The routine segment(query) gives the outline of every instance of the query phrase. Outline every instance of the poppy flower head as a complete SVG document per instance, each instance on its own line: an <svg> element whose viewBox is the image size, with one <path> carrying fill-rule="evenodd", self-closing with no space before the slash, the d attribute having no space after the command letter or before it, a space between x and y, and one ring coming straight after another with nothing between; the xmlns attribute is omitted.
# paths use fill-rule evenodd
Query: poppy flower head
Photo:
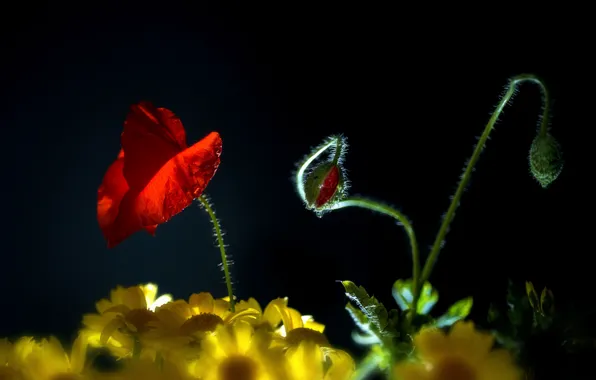
<svg viewBox="0 0 596 380"><path fill-rule="evenodd" d="M222 142L218 132L212 132L189 148L186 142L186 134L180 119L167 109L154 107L151 103L142 102L132 106L124 124L124 129L121 136L121 149L116 160L108 169L98 190L98 221L109 247L115 246L134 233L143 229L153 235L158 225L167 221L191 204L193 200L201 195L218 168L222 149Z"/></svg>

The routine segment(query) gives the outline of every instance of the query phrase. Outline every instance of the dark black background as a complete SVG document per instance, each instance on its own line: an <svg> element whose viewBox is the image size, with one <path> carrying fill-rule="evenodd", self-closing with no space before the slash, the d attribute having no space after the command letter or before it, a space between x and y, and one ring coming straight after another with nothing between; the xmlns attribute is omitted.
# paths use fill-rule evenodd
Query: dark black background
<svg viewBox="0 0 596 380"><path fill-rule="evenodd" d="M392 308L391 286L396 279L411 276L408 239L391 219L359 209L340 210L321 219L304 209L290 182L294 164L329 134L344 133L351 145L346 164L353 192L396 205L413 220L423 254L428 252L466 162L509 77L527 71L543 76L553 96L553 133L564 147L566 167L558 181L545 191L529 175L527 155L541 109L539 88L526 84L504 113L481 158L431 280L441 293L440 311L451 302L472 294L476 298L475 317L483 319L489 301L503 297L507 278L550 286L560 299L581 300L590 294L592 222L588 200L578 194L590 183L593 171L581 169L580 135L592 127L589 120L593 108L587 23L559 15L551 20L502 5L505 15L492 17L490 12L447 8L408 9L386 5L288 3L284 5L173 1L112 6L107 4L33 4L3 10L0 106L2 180L1 285L2 293L0 336L57 334L68 339L79 325L82 313L93 311L94 302L117 286L152 281L181 299L201 290L226 295L208 216L194 205L160 228L155 239L141 232L109 251L96 222L96 192L104 173L119 151L119 136L129 105L144 99L172 110L183 120L191 144L213 129L221 133L224 143L222 165L207 189L225 230L238 297L255 297L263 304L276 297L289 296L290 305L326 324L328 337L335 344L358 353L350 338L352 323L343 308L346 300L336 280L349 279L364 286Z"/></svg>

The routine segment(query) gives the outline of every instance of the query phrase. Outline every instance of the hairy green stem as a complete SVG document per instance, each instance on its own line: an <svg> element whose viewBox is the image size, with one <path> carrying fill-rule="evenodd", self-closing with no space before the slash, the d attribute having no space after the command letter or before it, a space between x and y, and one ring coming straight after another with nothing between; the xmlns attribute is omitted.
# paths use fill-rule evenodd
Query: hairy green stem
<svg viewBox="0 0 596 380"><path fill-rule="evenodd" d="M362 380L366 379L379 370L379 365L381 361L381 357L375 353L371 353L362 360L357 367L356 370L352 376L352 380Z"/></svg>
<svg viewBox="0 0 596 380"><path fill-rule="evenodd" d="M538 85L543 95L543 112L541 117L539 135L545 136L548 130L549 106L549 95L545 85L539 78L532 74L522 74L512 78L508 84L506 92L497 105L495 110L491 116L477 144L465 170L462 176L458 187L441 225L429 255L425 263L420 280L418 291L423 283L427 281L437 260L450 224L454 217L455 213L465 189L470 180L473 169L478 160L488 138L503 110L515 93L517 86L525 82L530 82ZM415 293L415 303L419 296L419 293Z"/></svg>
<svg viewBox="0 0 596 380"><path fill-rule="evenodd" d="M369 199L354 197L350 197L341 201L340 201L333 205L332 210L335 210L347 207L358 207L378 212L389 216L397 220L404 228L409 238L412 252L413 280L414 285L416 288L420 274L419 250L414 230L411 223L406 216L396 209L384 204Z"/></svg>
<svg viewBox="0 0 596 380"><path fill-rule="evenodd" d="M209 215L213 224L215 233L217 238L221 256L222 266L224 273L228 294L230 301L230 308L233 313L235 310L235 302L233 293L232 282L224 243L223 236L219 222L216 217L215 213L208 200L204 194L198 198L201 204L205 209Z"/></svg>

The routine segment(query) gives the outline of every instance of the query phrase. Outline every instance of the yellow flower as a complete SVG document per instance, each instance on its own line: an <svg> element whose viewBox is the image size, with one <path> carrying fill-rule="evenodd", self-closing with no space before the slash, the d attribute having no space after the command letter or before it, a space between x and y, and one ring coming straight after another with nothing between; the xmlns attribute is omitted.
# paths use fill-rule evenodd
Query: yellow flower
<svg viewBox="0 0 596 380"><path fill-rule="evenodd" d="M324 333L325 325L314 321L314 317L307 315L302 315L296 310L287 306L287 299L277 299L270 302L266 309L271 310L271 313L275 312L283 324L275 331L279 338L275 339L274 345L278 346L281 345L286 348L299 345L302 341L309 341L315 343L321 347L331 347ZM272 316L269 320L274 320Z"/></svg>
<svg viewBox="0 0 596 380"><path fill-rule="evenodd" d="M155 319L154 312L155 308L171 301L172 297L168 295L163 295L157 298L157 286L153 284L147 284L127 288L119 287L111 291L110 299L103 299L96 303L97 314L88 314L83 317L85 328L83 332L88 338L89 344L98 347L107 347L116 357L123 357L131 355L138 335L146 331L149 327L148 323Z"/></svg>
<svg viewBox="0 0 596 380"><path fill-rule="evenodd" d="M204 292L190 295L189 301L177 300L164 305L155 311L156 319L148 323L151 329L141 336L141 341L146 345L163 352L175 350L180 350L185 346L193 346L198 347L200 342L205 336L213 333L219 325L231 324L238 320L255 319L259 316L259 311L249 307L231 312L229 302L224 299L214 299L211 294Z"/></svg>
<svg viewBox="0 0 596 380"><path fill-rule="evenodd" d="M521 372L515 365L512 357L508 351L502 349L492 350L494 339L492 334L476 331L473 322L457 322L448 334L436 329L430 329L422 330L414 339L415 349L420 362L414 363L399 363L395 368L395 375L398 380L517 380L521 379Z"/></svg>
<svg viewBox="0 0 596 380"><path fill-rule="evenodd" d="M355 369L355 364L350 355L340 350L320 348L317 344L310 341L303 341L296 346L291 347L287 350L286 354L289 364L290 372L292 375L292 380L346 380L350 379Z"/></svg>
<svg viewBox="0 0 596 380"><path fill-rule="evenodd" d="M17 363L12 343L5 338L0 339L0 379L5 380L19 380L23 379L23 375L19 365Z"/></svg>
<svg viewBox="0 0 596 380"><path fill-rule="evenodd" d="M85 367L86 348L86 344L83 337L79 336L74 343L70 355L65 352L60 342L54 336L48 339L44 339L39 342L30 337L23 337L16 341L13 347L13 355L26 379L37 380L73 380L86 379L82 374Z"/></svg>
<svg viewBox="0 0 596 380"><path fill-rule="evenodd" d="M188 380L192 379L179 371L175 366L173 366L166 362L159 368L151 359L142 359L140 360L128 360L122 370L114 373L99 373L94 376L92 380Z"/></svg>
<svg viewBox="0 0 596 380"><path fill-rule="evenodd" d="M203 380L283 380L287 378L284 358L280 351L267 351L270 339L270 334L263 330L256 330L248 321L238 321L232 325L222 325L217 328L215 333L206 337L202 342L202 352L200 358L192 363L189 367L189 372Z"/></svg>

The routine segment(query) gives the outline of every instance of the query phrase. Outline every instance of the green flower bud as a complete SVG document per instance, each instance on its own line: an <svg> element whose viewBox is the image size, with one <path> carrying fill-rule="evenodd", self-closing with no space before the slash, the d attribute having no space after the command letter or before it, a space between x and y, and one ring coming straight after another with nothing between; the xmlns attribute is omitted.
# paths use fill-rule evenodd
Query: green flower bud
<svg viewBox="0 0 596 380"><path fill-rule="evenodd" d="M531 172L533 176L541 185L544 188L548 187L553 181L555 181L562 171L564 163L560 146L553 136L548 133L544 134L538 134L532 143L529 155L529 160Z"/></svg>

